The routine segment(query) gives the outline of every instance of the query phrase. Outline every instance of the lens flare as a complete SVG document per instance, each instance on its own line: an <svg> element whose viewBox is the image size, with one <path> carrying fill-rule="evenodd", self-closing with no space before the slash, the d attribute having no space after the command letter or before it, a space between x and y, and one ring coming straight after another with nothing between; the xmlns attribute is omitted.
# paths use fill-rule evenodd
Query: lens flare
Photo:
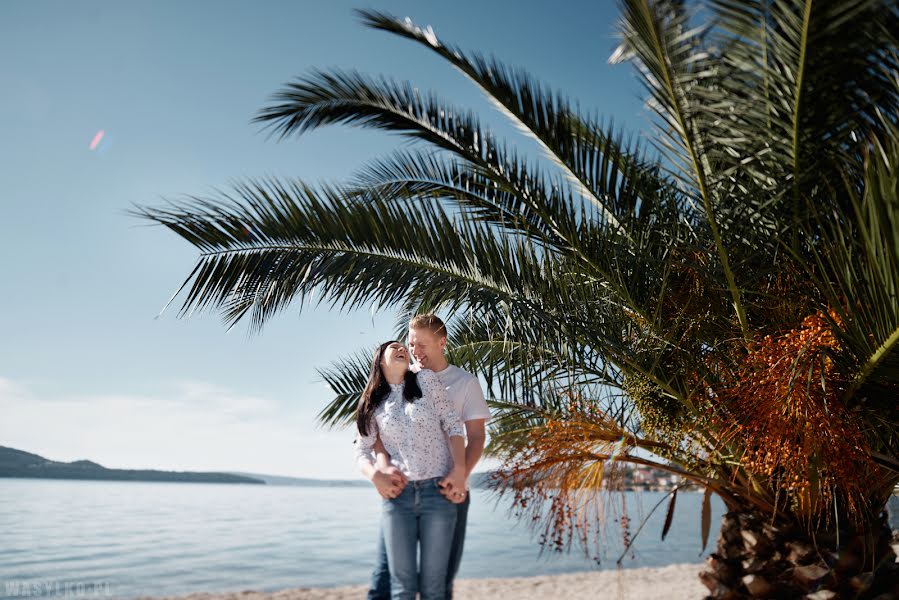
<svg viewBox="0 0 899 600"><path fill-rule="evenodd" d="M105 134L105 130L101 130L96 133L91 142L89 147L91 151L95 151L98 146L103 138Z"/></svg>
<svg viewBox="0 0 899 600"><path fill-rule="evenodd" d="M623 435L617 442L613 443L608 454L608 457L607 461L611 462L623 457L627 453L628 445L628 440L626 435Z"/></svg>

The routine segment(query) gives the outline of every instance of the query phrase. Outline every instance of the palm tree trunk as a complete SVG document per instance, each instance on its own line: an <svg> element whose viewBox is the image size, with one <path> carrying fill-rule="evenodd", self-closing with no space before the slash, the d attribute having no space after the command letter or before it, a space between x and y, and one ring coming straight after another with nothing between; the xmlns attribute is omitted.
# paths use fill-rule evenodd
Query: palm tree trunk
<svg viewBox="0 0 899 600"><path fill-rule="evenodd" d="M899 567L891 544L892 534L885 511L871 523L865 532L843 530L818 532L812 537L801 527L793 523L772 522L771 516L749 511L732 511L725 514L716 550L707 560L707 567L699 576L710 592L706 600L761 598L771 599L804 598L822 600L851 598L885 600L899 598Z"/></svg>

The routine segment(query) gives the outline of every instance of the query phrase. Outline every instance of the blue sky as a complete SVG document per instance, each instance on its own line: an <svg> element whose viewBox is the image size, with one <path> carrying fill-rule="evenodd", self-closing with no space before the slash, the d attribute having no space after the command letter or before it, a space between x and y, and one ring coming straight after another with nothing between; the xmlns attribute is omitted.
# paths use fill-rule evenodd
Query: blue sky
<svg viewBox="0 0 899 600"><path fill-rule="evenodd" d="M197 1L91 2L6 0L0 4L1 97L0 190L4 228L0 248L3 299L0 320L0 443L60 460L91 459L110 467L243 471L326 478L354 478L350 431L327 431L315 426L315 416L330 396L314 371L345 354L391 337L393 313L340 313L326 306L289 310L253 337L240 325L228 334L215 313L177 320L174 309L154 318L193 266L197 252L165 229L148 226L125 213L133 204L152 205L186 194L206 194L239 178L270 175L332 181L347 177L364 162L396 146L400 139L379 133L336 126L277 143L249 122L281 84L313 67L342 67L411 80L421 89L436 89L447 101L479 111L497 133L537 156L535 144L517 134L466 79L424 48L361 26L351 9L372 6L432 27L444 40L487 53L520 67L637 133L648 121L631 66L608 66L617 11L612 0L596 2L241 2ZM91 143L101 130L104 136L92 151Z"/></svg>

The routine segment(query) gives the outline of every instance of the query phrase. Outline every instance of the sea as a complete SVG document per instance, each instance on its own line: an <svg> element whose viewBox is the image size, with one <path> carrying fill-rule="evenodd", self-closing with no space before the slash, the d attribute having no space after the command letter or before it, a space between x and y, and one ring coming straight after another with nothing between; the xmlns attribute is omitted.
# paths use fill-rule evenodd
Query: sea
<svg viewBox="0 0 899 600"><path fill-rule="evenodd" d="M300 587L329 587L367 583L375 557L381 502L373 488L23 479L0 479L0 599L31 597L122 598L181 595L196 592L272 591ZM669 501L664 492L627 492L610 496L603 508L606 516L599 536L603 543L560 553L541 545L540 531L533 531L530 519L513 511L509 501L484 490L473 490L467 537L459 578L519 577L622 568L648 567L701 562L711 549L702 552L700 528L701 493L679 492L672 524L664 541L660 538ZM714 547L716 530L724 511L722 503L713 496L710 547ZM621 518L626 514L631 545L625 552Z"/></svg>

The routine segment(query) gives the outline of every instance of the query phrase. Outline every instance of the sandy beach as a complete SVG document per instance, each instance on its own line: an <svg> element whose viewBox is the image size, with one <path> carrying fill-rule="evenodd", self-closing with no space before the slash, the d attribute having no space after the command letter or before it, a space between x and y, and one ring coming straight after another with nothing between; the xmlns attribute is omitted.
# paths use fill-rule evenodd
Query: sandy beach
<svg viewBox="0 0 899 600"><path fill-rule="evenodd" d="M572 600L602 597L611 600L644 600L701 599L707 591L697 577L702 564L682 564L656 568L645 568L614 570L523 578L458 580L454 600ZM368 586L358 585L332 588L297 588L268 593L249 590L222 594L196 593L176 598L180 600L362 600Z"/></svg>

